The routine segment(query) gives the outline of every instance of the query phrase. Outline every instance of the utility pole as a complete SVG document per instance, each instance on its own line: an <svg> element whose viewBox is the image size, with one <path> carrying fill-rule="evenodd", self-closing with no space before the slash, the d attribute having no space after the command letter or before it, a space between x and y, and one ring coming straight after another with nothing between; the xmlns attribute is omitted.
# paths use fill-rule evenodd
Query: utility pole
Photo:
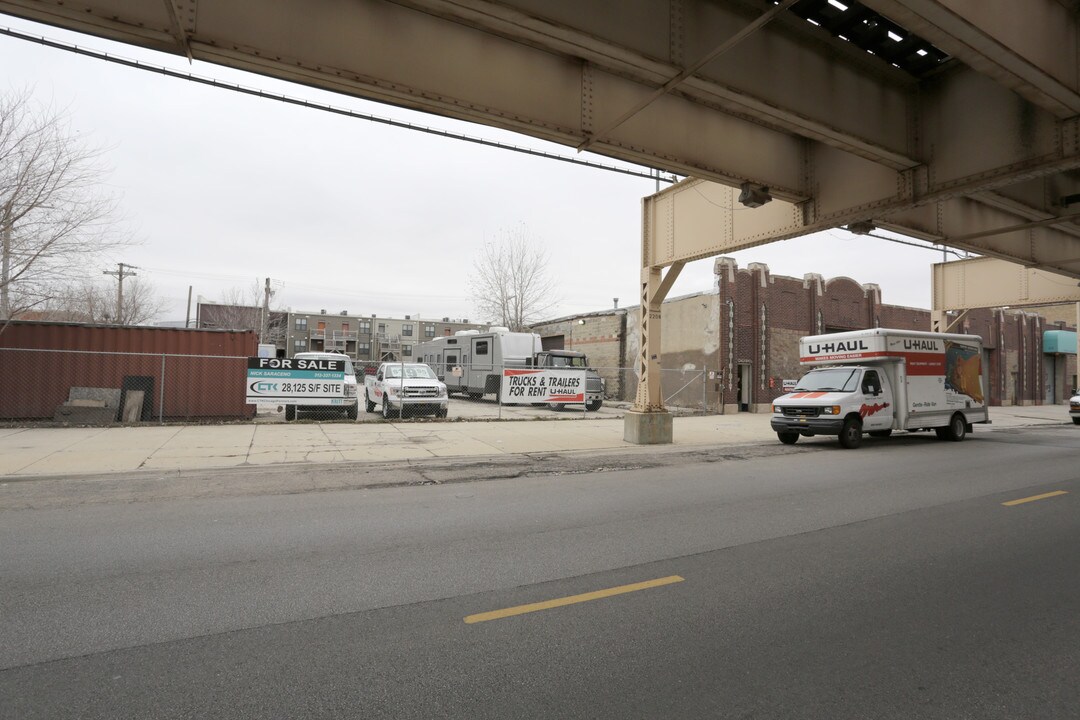
<svg viewBox="0 0 1080 720"><path fill-rule="evenodd" d="M185 322L185 328L190 328L190 316L192 293L192 287L194 286L189 285L189 290L187 300L187 306Z"/></svg>
<svg viewBox="0 0 1080 720"><path fill-rule="evenodd" d="M266 339L269 332L269 303L271 291L270 284L270 278L265 278L264 299L261 316L259 343L267 343Z"/></svg>
<svg viewBox="0 0 1080 720"><path fill-rule="evenodd" d="M11 243L11 234L12 230L8 211L0 219L3 224L0 233L2 237L2 249L0 253L2 257L2 268L0 268L0 320L10 320L10 303L9 290Z"/></svg>
<svg viewBox="0 0 1080 720"><path fill-rule="evenodd" d="M123 283L125 276L136 276L137 274L130 271L138 267L120 262L117 271L103 271L103 274L116 276L118 279L117 302L116 312L114 317L116 324L123 324L124 320L123 313ZM124 271L127 267L127 272Z"/></svg>

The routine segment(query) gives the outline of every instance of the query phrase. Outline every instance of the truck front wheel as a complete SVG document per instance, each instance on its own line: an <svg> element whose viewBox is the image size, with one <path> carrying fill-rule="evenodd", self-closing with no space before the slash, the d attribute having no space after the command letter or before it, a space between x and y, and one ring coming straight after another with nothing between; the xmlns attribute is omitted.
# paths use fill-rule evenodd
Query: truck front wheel
<svg viewBox="0 0 1080 720"><path fill-rule="evenodd" d="M591 401L586 404L587 411L595 411L599 410L602 405L602 400L597 400Z"/></svg>
<svg viewBox="0 0 1080 720"><path fill-rule="evenodd" d="M839 442L842 447L846 449L855 449L861 446L862 438L862 423L858 418L852 417L848 417L844 422L839 435Z"/></svg>
<svg viewBox="0 0 1080 720"><path fill-rule="evenodd" d="M799 438L799 434L795 432L778 432L777 435L781 443L789 445L795 444Z"/></svg>
<svg viewBox="0 0 1080 720"><path fill-rule="evenodd" d="M388 402L384 394L382 405L382 417L387 420L392 419L391 410Z"/></svg>
<svg viewBox="0 0 1080 720"><path fill-rule="evenodd" d="M376 408L376 404L372 401L369 398L365 389L365 409L367 413L371 413L375 412Z"/></svg>
<svg viewBox="0 0 1080 720"><path fill-rule="evenodd" d="M290 404L285 406L285 417L286 421L291 421L295 420L296 416L296 406Z"/></svg>

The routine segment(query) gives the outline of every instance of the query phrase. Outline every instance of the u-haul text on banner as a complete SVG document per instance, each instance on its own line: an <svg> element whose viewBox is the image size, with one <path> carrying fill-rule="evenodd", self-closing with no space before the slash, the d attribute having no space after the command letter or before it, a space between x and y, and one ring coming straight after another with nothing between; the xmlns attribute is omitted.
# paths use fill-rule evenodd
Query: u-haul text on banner
<svg viewBox="0 0 1080 720"><path fill-rule="evenodd" d="M520 404L543 403L568 404L585 402L586 380L586 373L584 369L504 369L500 395L502 404Z"/></svg>
<svg viewBox="0 0 1080 720"><path fill-rule="evenodd" d="M343 402L344 386L345 360L248 357L246 396L247 404L286 402L291 403L301 399L305 405L339 405Z"/></svg>

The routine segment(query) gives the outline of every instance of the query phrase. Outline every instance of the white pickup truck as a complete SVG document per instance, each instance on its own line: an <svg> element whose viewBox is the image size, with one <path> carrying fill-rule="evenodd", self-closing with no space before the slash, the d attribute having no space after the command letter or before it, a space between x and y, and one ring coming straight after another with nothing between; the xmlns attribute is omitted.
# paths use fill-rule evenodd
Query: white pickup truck
<svg viewBox="0 0 1080 720"><path fill-rule="evenodd" d="M447 418L449 401L446 385L440 381L428 365L420 363L395 363L381 363L375 375L365 375L365 405L367 413L375 412L377 407L381 407L382 414L385 419L431 414L440 418Z"/></svg>

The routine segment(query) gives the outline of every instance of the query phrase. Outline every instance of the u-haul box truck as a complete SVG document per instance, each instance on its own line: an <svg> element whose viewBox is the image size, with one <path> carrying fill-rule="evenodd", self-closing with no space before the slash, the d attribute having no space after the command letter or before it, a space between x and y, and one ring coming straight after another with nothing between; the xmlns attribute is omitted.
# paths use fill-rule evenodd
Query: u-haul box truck
<svg viewBox="0 0 1080 720"><path fill-rule="evenodd" d="M867 330L804 337L800 341L800 364L811 367L791 392L774 400L771 426L783 444L794 444L800 436L836 435L844 448L858 448L864 432L885 438L894 430L935 430L939 438L960 442L976 423L989 423L983 378L981 337L878 328Z"/></svg>

